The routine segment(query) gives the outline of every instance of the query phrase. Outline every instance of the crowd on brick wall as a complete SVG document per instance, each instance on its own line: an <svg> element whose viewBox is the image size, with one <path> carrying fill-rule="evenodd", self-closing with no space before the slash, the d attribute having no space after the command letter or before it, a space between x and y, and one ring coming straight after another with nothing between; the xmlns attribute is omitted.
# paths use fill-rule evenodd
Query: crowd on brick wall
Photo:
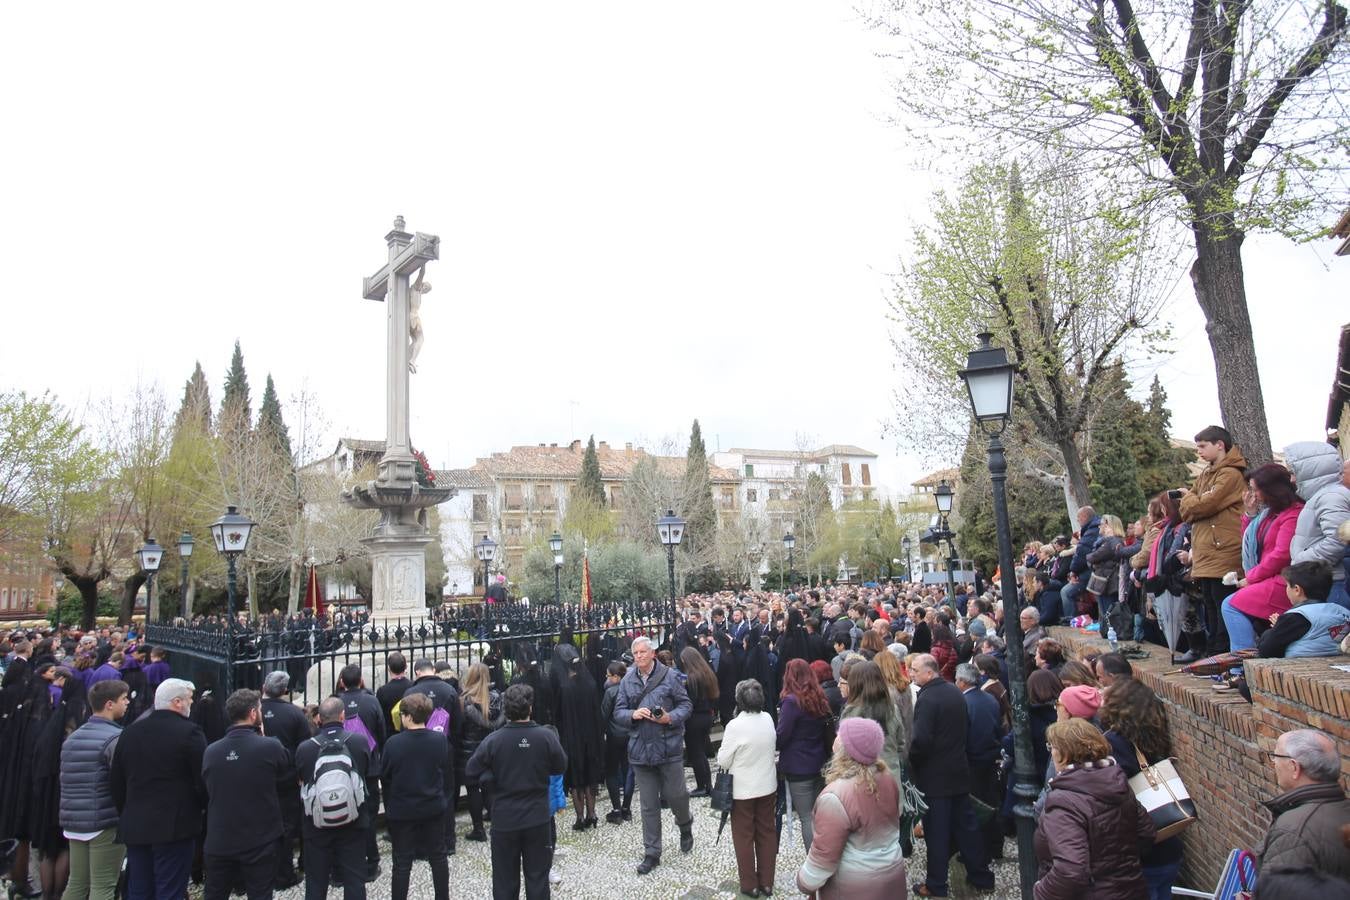
<svg viewBox="0 0 1350 900"><path fill-rule="evenodd" d="M1129 779L1172 756L1165 706L1118 651L1074 656L1044 628L1064 622L1166 642L1189 654L1253 649L1268 656L1334 654L1344 626L1344 518L1350 514L1350 473L1330 447L1295 445L1283 466L1244 470L1240 453L1220 428L1196 438L1208 467L1191 486L1155 498L1148 520L1126 527L1108 511L1081 510L1078 533L1027 546L1017 598L1002 598L998 585L959 585L953 597L934 584L824 585L783 594L743 591L683 598L679 624L661 644L635 633L615 647L560 635L551 655L467 666L388 654L384 682L372 693L359 666L343 667L324 701L305 709L291 701L292 676L280 671L223 699L169 674L164 658L128 633L16 632L6 640L0 708L0 833L12 896L181 899L195 878L208 898L263 897L303 881L308 900L336 885L353 900L381 873L380 816L390 837L391 894L406 898L412 866L425 860L438 898L446 897L458 839L491 842L493 897L546 897L559 878L552 864L558 828L640 828L643 848L632 875L640 880L673 851L734 858L741 896L758 897L775 891L782 820L793 815L807 858L792 877L799 892L822 899L949 895L949 859L959 853L968 888L989 891L1014 829L1016 757L1008 674L1010 656L1026 666L1038 898L1167 898L1177 880L1184 848L1138 801ZM1259 848L1256 897L1275 898L1316 890L1329 899L1350 892L1350 804L1341 788L1341 748L1324 732L1307 729L1284 733L1265 756L1281 792L1266 803L1271 824ZM695 847L694 808L715 803L728 809L731 847ZM1005 607L1025 633L1020 646L1007 646ZM926 846L923 872L906 866L918 840ZM469 829L457 835L456 811L466 805Z"/></svg>

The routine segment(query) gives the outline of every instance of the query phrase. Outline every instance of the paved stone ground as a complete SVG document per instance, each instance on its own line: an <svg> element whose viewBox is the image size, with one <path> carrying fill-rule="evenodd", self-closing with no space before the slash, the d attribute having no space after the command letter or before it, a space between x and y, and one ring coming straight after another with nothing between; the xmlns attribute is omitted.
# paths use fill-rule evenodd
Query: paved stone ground
<svg viewBox="0 0 1350 900"><path fill-rule="evenodd" d="M707 799L693 800L696 842L693 852L685 856L678 851L678 830L669 811L663 814L664 851L661 865L647 876L638 876L635 870L642 857L641 829L635 797L633 821L612 826L602 819L609 806L602 792L601 821L595 829L574 833L570 808L557 815L559 845L555 867L564 880L553 888L553 897L604 900L732 900L739 892L729 823L718 844L716 839L720 815L709 809ZM457 854L450 859L450 896L456 900L482 900L491 896L489 844L465 841L462 836L470 828L467 813L459 816ZM953 861L950 878L952 897L1009 898L1018 897L1016 859L1011 857L994 865L997 887L994 893L976 894L966 891L961 866ZM794 876L805 855L794 819L791 840L780 847L774 897L798 897ZM381 835L382 876L367 888L371 899L390 897L390 850L386 835ZM429 900L434 896L427 864L419 862L413 866L410 899ZM921 880L925 870L924 841L916 841L914 856L907 861L909 882ZM278 900L303 900L303 886L277 894ZM341 888L331 888L328 897L341 898ZM1006 842L1007 852L1015 854L1013 842Z"/></svg>

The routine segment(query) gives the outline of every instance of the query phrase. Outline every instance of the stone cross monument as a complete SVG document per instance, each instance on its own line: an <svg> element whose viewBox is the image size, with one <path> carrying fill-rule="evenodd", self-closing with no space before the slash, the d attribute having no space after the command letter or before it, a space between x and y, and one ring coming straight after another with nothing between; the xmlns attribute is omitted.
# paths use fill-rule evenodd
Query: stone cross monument
<svg viewBox="0 0 1350 900"><path fill-rule="evenodd" d="M423 615L425 608L425 547L432 539L427 530L425 509L450 499L456 493L453 486L429 486L418 481L409 432L410 408L410 377L414 355L421 349L423 334L419 316L414 316L422 294L431 288L422 282L426 264L439 258L439 239L436 235L406 233L401 215L387 235L388 261L375 275L364 280L364 298L387 303L386 444L374 480L357 485L343 495L344 501L359 509L380 509L381 517L371 537L364 539L372 560L371 617L376 620Z"/></svg>

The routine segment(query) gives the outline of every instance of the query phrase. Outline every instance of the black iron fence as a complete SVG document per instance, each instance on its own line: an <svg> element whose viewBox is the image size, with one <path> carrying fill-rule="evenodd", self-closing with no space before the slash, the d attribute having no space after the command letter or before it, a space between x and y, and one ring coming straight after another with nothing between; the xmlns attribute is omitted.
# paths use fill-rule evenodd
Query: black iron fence
<svg viewBox="0 0 1350 900"><path fill-rule="evenodd" d="M266 675L275 670L288 672L293 700L316 702L332 692L343 667L360 666L367 687L373 690L387 680L386 657L396 650L405 657L410 672L417 659L447 662L461 678L473 662L487 662L497 681L508 681L517 666L535 659L547 670L555 644L564 636L577 643L588 660L601 666L621 654L637 635L647 635L659 644L667 640L676 622L675 606L665 601L594 604L584 608L570 604L527 607L517 604L469 605L450 612L432 611L426 617L372 620L340 615L285 621L267 619L247 626L218 624L182 626L151 624L145 634L150 645L166 648L173 676L193 681L200 692L210 690L223 697L238 688L260 688Z"/></svg>

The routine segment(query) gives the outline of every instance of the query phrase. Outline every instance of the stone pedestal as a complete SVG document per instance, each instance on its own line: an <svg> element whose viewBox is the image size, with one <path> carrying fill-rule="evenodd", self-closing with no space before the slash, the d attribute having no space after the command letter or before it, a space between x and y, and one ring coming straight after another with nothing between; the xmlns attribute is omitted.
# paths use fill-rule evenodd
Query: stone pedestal
<svg viewBox="0 0 1350 900"><path fill-rule="evenodd" d="M362 540L370 555L372 571L371 621L377 623L390 619L422 618L426 613L425 586L425 547L433 539L425 532L421 534L378 535Z"/></svg>

